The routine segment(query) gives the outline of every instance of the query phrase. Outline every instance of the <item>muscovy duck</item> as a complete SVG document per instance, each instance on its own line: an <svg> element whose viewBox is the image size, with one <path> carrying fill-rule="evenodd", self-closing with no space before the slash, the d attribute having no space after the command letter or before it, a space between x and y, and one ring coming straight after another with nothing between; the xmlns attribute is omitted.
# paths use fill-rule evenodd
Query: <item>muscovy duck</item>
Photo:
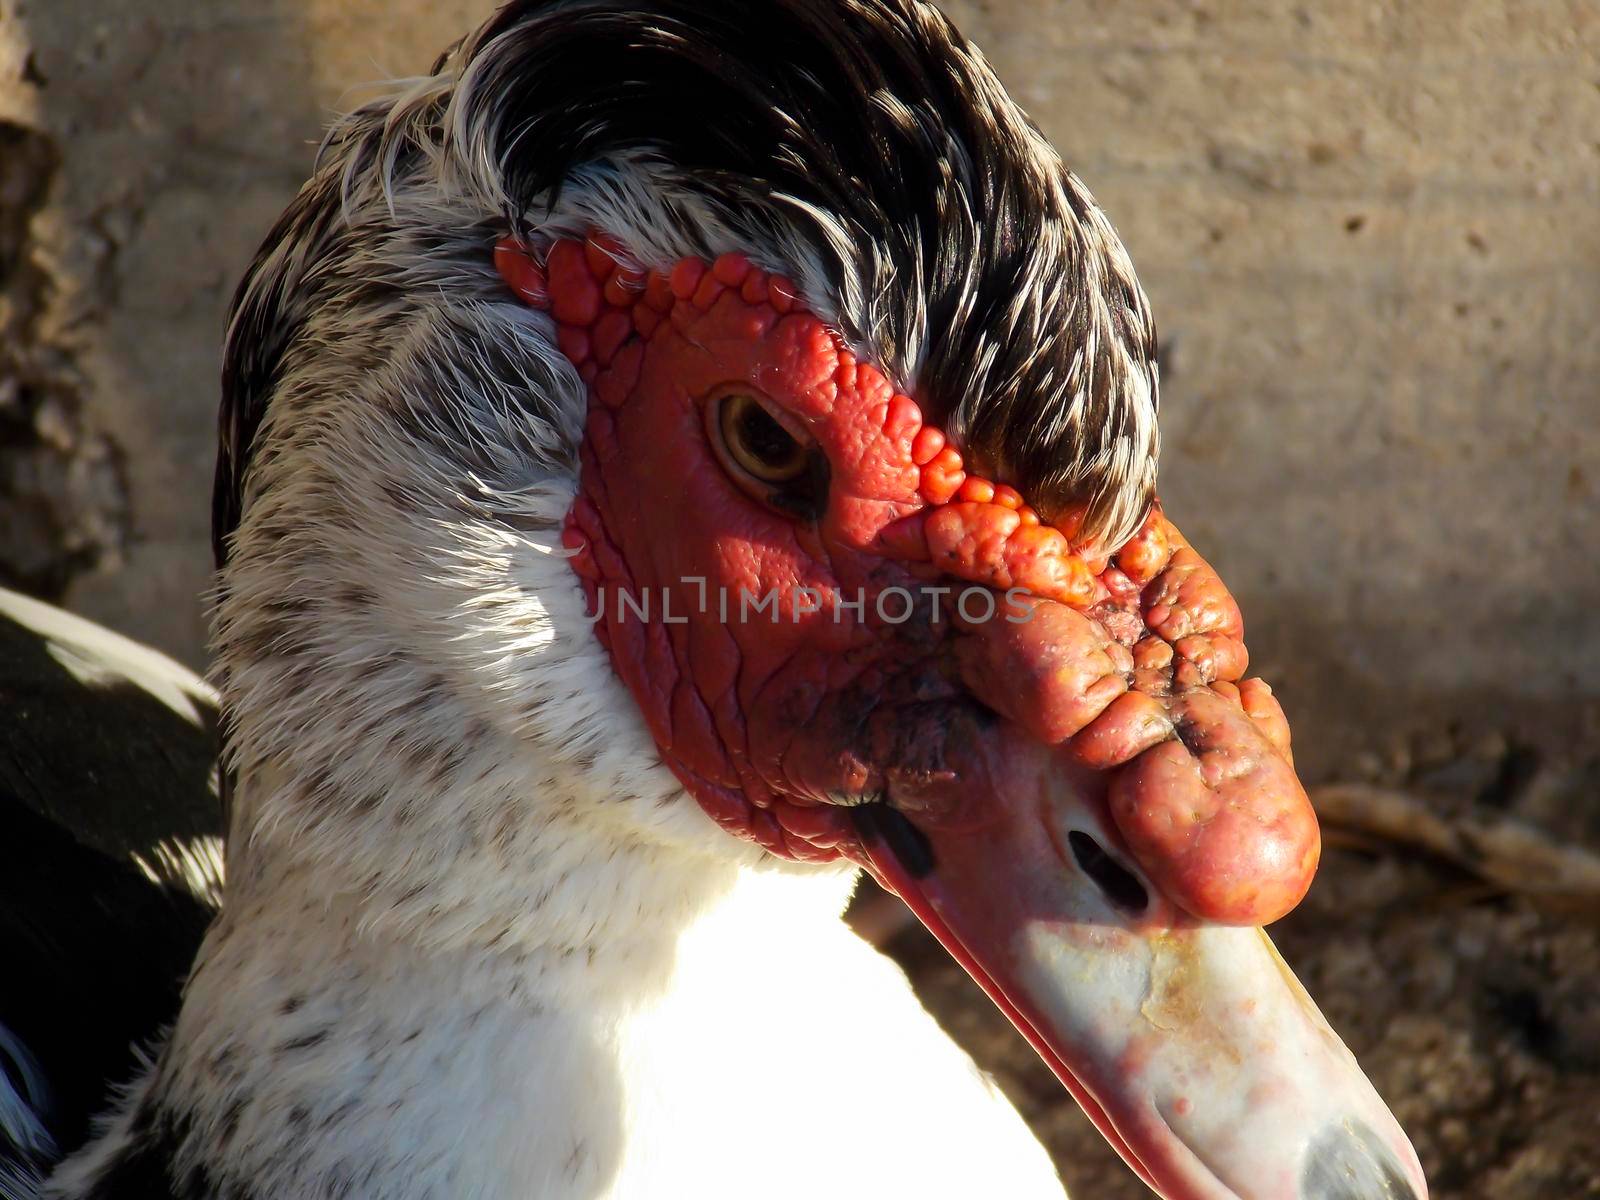
<svg viewBox="0 0 1600 1200"><path fill-rule="evenodd" d="M1033 1043L1134 1171L1170 1200L1421 1198L1427 1189L1407 1138L1261 931L1304 894L1319 855L1316 821L1293 772L1283 712L1246 665L1238 607L1155 502L1157 385L1154 324L1128 258L1105 216L950 23L920 0L513 0L435 66L342 119L240 287L228 332L214 518L219 577L215 637L227 808L226 899L199 946L174 1019L93 1135L42 1182L46 1197L535 1197L1061 1195L1051 1164L1008 1104L924 1013L901 974L839 921L860 868L897 892ZM51 1070L18 1066L7 1112L43 1158L49 1127L27 1126Z"/></svg>

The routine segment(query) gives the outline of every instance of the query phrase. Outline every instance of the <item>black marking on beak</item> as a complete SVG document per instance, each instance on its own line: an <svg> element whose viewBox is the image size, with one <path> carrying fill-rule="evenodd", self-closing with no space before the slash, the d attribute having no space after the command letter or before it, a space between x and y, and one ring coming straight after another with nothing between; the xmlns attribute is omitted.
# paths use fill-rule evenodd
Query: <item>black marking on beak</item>
<svg viewBox="0 0 1600 1200"><path fill-rule="evenodd" d="M1365 1124L1350 1120L1326 1130L1311 1143L1302 1173L1300 1194L1303 1200L1417 1200L1417 1196L1394 1157Z"/></svg>
<svg viewBox="0 0 1600 1200"><path fill-rule="evenodd" d="M859 832L865 837L874 837L886 844L909 875L916 879L922 879L934 870L936 863L930 842L924 834L901 813L886 803L879 801L852 807L849 812Z"/></svg>

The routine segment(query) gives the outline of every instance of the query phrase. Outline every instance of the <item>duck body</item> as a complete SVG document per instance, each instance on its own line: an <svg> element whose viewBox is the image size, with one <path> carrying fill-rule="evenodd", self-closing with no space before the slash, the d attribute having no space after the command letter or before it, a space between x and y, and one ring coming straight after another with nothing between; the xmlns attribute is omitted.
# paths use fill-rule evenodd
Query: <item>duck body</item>
<svg viewBox="0 0 1600 1200"><path fill-rule="evenodd" d="M146 1197L151 1180L171 1181L172 1196L322 1196L350 1188L371 1197L590 1197L880 1194L904 1188L951 1198L1003 1183L1007 1196L1061 1196L1053 1166L1011 1107L919 1006L900 971L852 935L836 917L849 880L803 880L743 873L678 938L662 977L644 994L592 988L594 973L520 969L474 955L430 954L355 932L356 918L336 906L273 904L282 917L268 937L222 918L208 937L176 1035L181 1052L168 1052L100 1146L62 1168L45 1196ZM775 999L798 1006L828 1004L830 1019L807 1023L808 1046L786 1041ZM234 956L249 957L251 987L240 989ZM814 1153L794 1154L797 1125Z"/></svg>
<svg viewBox="0 0 1600 1200"><path fill-rule="evenodd" d="M31 1057L40 1091L15 1098L36 1122L34 1137L10 1137L13 1167L0 1196L130 1197L358 1195L378 1197L606 1197L749 1194L806 1197L849 1189L959 1197L996 1185L1009 1197L1060 1196L1055 1170L1013 1109L921 1008L900 969L855 936L839 918L855 872L801 873L627 854L599 839L561 868L590 872L595 896L632 892L634 912L615 914L589 947L540 947L537 935L510 954L426 945L406 935L363 928L362 910L310 871L251 872L212 923L218 875L177 870L178 862L211 861L220 809L208 784L210 689L179 666L57 610L0 592L6 619L4 688L12 713L5 957L31 985L5 988L4 1028ZM114 1102L116 1080L133 1081L104 1135L42 1185L34 1173L87 1139L89 1118ZM665 914L655 915L617 875L644 873L659 884ZM789 1154L796 1127L826 1154ZM180 1016L178 986L199 951ZM796 1037L793 1014L810 1014Z"/></svg>
<svg viewBox="0 0 1600 1200"><path fill-rule="evenodd" d="M91 1119L112 1103L115 1085L132 1077L141 1064L140 1049L151 1044L177 1012L181 984L215 909L220 878L221 813L210 781L216 749L214 693L193 674L164 656L48 605L0 588L0 940L6 982L0 988L0 1197L31 1196L39 1171L89 1137Z"/></svg>

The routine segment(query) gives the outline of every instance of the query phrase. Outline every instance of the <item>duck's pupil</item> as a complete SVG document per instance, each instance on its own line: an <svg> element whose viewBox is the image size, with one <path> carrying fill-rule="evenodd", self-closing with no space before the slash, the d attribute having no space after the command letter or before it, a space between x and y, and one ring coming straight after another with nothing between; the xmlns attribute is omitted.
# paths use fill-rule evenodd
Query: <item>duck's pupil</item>
<svg viewBox="0 0 1600 1200"><path fill-rule="evenodd" d="M782 465L791 460L799 445L759 404L746 404L739 418L739 437L746 451L761 462L774 466Z"/></svg>

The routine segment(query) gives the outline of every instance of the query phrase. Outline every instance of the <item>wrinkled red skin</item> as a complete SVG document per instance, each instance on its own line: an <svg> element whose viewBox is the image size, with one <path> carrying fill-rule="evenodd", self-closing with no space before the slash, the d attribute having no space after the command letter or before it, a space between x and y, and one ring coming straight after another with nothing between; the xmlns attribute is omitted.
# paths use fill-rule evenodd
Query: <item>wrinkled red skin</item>
<svg viewBox="0 0 1600 1200"><path fill-rule="evenodd" d="M788 280L767 276L739 255L681 261L668 273L635 271L621 245L601 235L536 250L507 239L494 256L510 288L557 320L559 345L591 389L580 488L565 534L616 669L636 698L666 761L719 824L775 853L808 860L862 856L842 796L882 795L913 818L949 829L983 824L981 789L966 785L982 769L984 732L996 712L1046 745L1059 745L1104 781L1104 799L1128 849L1167 897L1201 919L1262 925L1288 912L1308 888L1320 847L1315 817L1291 767L1287 722L1264 682L1241 679L1247 662L1239 610L1216 574L1154 506L1142 529L1109 560L1073 549L1074 514L1044 524L1014 489L976 477L916 406L800 305ZM723 470L707 432L704 405L730 383L754 389L792 433L819 446L832 470L827 509L816 522L795 519L754 499ZM928 588L1007 592L987 621L985 604L934 606ZM915 616L896 624L904 604L877 601L889 587L916 592ZM741 597L777 591L777 610L741 608Z"/></svg>

